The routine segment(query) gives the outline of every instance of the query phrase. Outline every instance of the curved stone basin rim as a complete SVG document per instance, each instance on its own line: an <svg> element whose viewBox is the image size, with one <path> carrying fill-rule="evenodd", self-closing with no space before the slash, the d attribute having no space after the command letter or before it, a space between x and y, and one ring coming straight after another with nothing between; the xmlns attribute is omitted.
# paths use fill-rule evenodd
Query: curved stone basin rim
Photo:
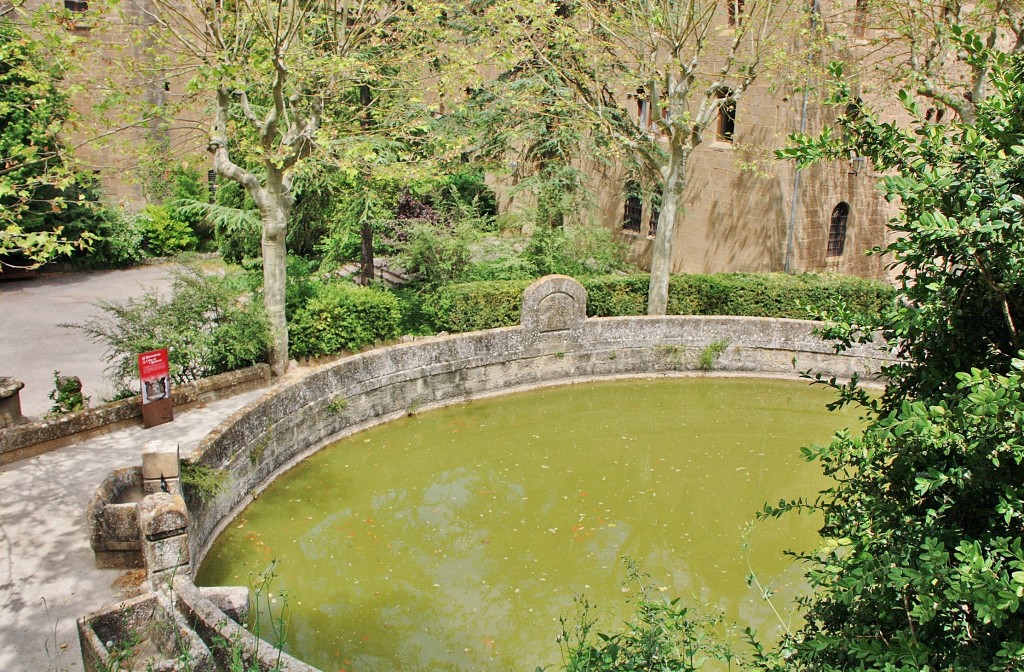
<svg viewBox="0 0 1024 672"><path fill-rule="evenodd" d="M276 475L332 441L407 413L481 397L576 381L624 377L670 375L704 375L702 357L713 344L725 345L710 367L715 374L758 374L792 379L808 368L844 380L855 374L870 380L886 360L880 349L863 345L838 354L812 332L816 323L788 319L694 316L586 318L586 292L578 282L565 276L549 276L534 283L523 294L522 326L437 337L377 349L349 357L274 390L226 420L201 442L187 463L222 471L224 487L213 499L203 500L193 491L186 492L190 516L189 539L193 569L203 557L216 533Z"/></svg>
<svg viewBox="0 0 1024 672"><path fill-rule="evenodd" d="M223 486L215 496L204 500L193 488L185 491L189 514L188 540L193 573L217 534L267 483L302 459L342 437L411 412L509 392L587 380L668 375L758 375L794 379L807 369L841 380L857 375L864 380L874 380L883 365L891 360L878 346L862 344L840 353L814 334L815 322L767 318L690 316L586 318L586 290L570 277L549 276L535 282L523 292L521 326L436 337L380 348L349 357L276 389L234 414L204 439L183 466L184 471L196 466L217 471ZM227 618L215 608L199 619L212 631ZM293 660L288 669L316 669ZM192 580L179 576L183 591Z"/></svg>

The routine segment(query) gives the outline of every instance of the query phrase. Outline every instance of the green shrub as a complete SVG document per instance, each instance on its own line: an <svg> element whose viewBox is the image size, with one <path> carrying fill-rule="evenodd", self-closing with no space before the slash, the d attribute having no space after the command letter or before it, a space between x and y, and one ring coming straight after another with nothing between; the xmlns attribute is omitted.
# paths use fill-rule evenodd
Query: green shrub
<svg viewBox="0 0 1024 672"><path fill-rule="evenodd" d="M607 276L592 278L585 283L588 295L588 315L592 317L600 317L630 315L642 315L646 313L646 308L649 277L646 273L624 276ZM669 311L675 313L673 302L674 297L670 288Z"/></svg>
<svg viewBox="0 0 1024 672"><path fill-rule="evenodd" d="M470 265L463 274L463 281L470 282L521 280L530 280L540 277L536 267L528 260L518 256L509 256L496 259L477 262Z"/></svg>
<svg viewBox="0 0 1024 672"><path fill-rule="evenodd" d="M683 315L730 315L806 319L840 303L861 314L876 315L892 301L893 289L885 283L850 276L815 274L781 274L731 273L707 275L699 274L675 275L670 280L668 314ZM614 276L581 280L588 291L588 315L593 316L645 315L649 278L645 275Z"/></svg>
<svg viewBox="0 0 1024 672"><path fill-rule="evenodd" d="M892 301L893 289L883 283L847 276L815 274L738 274L701 276L680 276L682 287L671 287L670 298L674 289L678 300L693 295L698 313L750 316L763 316L804 319L840 302L861 313L877 314L884 306Z"/></svg>
<svg viewBox="0 0 1024 672"><path fill-rule="evenodd" d="M98 237L89 251L76 256L87 268L120 268L137 265L147 258L145 246L145 226L136 214L122 208L101 208L91 220L90 228Z"/></svg>
<svg viewBox="0 0 1024 672"><path fill-rule="evenodd" d="M62 236L72 239L90 236L94 239L88 249L75 249L71 255L72 263L89 268L120 268L138 264L148 256L145 247L145 228L137 215L123 208L104 206L100 185L90 176L80 176L75 184L63 189L56 189L49 185L39 187L35 202L31 203L24 214L22 223L26 232L44 232L62 228ZM54 198L64 202L65 206L54 212L52 205Z"/></svg>
<svg viewBox="0 0 1024 672"><path fill-rule="evenodd" d="M626 257L627 248L608 228L596 226L573 226L569 227L537 227L524 253L524 258L537 268L539 275L560 274L583 277L607 274L627 268Z"/></svg>
<svg viewBox="0 0 1024 672"><path fill-rule="evenodd" d="M139 215L145 232L146 247L155 256L169 256L182 251L195 249L199 241L189 224L174 217L170 208L159 205L147 205Z"/></svg>
<svg viewBox="0 0 1024 672"><path fill-rule="evenodd" d="M356 286L344 281L317 284L313 295L304 307L296 311L289 327L291 355L302 357L316 356L335 353L345 350L356 350L379 341L397 338L401 316L398 299L386 291Z"/></svg>
<svg viewBox="0 0 1024 672"><path fill-rule="evenodd" d="M138 386L137 353L167 348L172 382L179 384L264 361L270 344L269 330L261 303L241 293L224 279L205 275L194 267L174 271L170 295L154 290L145 293L140 297L122 302L102 302L98 305L104 313L79 325L66 325L83 330L90 339L107 347L106 360L112 364L108 371L118 390L129 390Z"/></svg>
<svg viewBox="0 0 1024 672"><path fill-rule="evenodd" d="M219 252L224 260L230 263L240 264L246 259L261 258L262 252L261 247L262 225L260 216L255 204L241 185L231 181L225 181L218 186L214 204L194 202L185 209L190 215L193 210L199 211L213 226L214 238Z"/></svg>
<svg viewBox="0 0 1024 672"><path fill-rule="evenodd" d="M317 284L313 275L313 262L300 257L289 254L286 259L286 288L285 293L286 315L290 321L297 312L303 308L316 292ZM261 274L255 287L262 287L262 276Z"/></svg>
<svg viewBox="0 0 1024 672"><path fill-rule="evenodd" d="M410 272L418 275L426 286L434 287L458 281L468 268L470 260L470 244L475 234L471 227L463 225L449 225L445 223L424 220L412 223L407 232L408 239L401 247L397 262Z"/></svg>
<svg viewBox="0 0 1024 672"><path fill-rule="evenodd" d="M523 290L530 284L531 280L483 282L446 286L427 296L424 305L424 311L438 331L463 332L515 325L519 323L521 311L521 298Z"/></svg>
<svg viewBox="0 0 1024 672"><path fill-rule="evenodd" d="M807 319L838 304L862 315L876 315L892 301L893 289L884 283L846 276L807 274L798 275L737 273L712 275L677 275L670 279L669 314L688 315L730 315ZM520 320L521 293L530 281L517 281L468 283L441 288L427 298L424 309L437 329L456 332L516 325ZM649 277L639 275L609 276L580 279L588 294L588 316L595 317L645 315Z"/></svg>
<svg viewBox="0 0 1024 672"><path fill-rule="evenodd" d="M186 224L196 237L208 238L211 231L211 222L206 219L202 210L191 206L196 203L207 204L209 199L208 184L199 170L186 164L176 164L164 169L151 180L148 192L152 200L156 200L165 205L174 220Z"/></svg>
<svg viewBox="0 0 1024 672"><path fill-rule="evenodd" d="M496 198L494 192L486 183L483 170L478 167L466 165L447 177L447 187L439 196L440 206L446 210L462 210L471 209L475 211L478 216L491 218L495 216L497 212Z"/></svg>

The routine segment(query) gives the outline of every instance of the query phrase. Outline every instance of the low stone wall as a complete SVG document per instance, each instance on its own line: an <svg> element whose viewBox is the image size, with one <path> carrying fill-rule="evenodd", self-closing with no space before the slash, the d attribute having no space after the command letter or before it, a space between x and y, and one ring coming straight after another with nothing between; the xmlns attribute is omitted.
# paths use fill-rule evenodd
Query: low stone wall
<svg viewBox="0 0 1024 672"><path fill-rule="evenodd" d="M188 669L194 672L216 672L217 668L208 647L172 604L169 597L160 593L147 593L79 618L77 624L85 672L108 672L114 670L151 670L155 672L170 672L182 669L180 661L182 655L188 655Z"/></svg>
<svg viewBox="0 0 1024 672"><path fill-rule="evenodd" d="M333 440L406 414L476 398L577 381L623 377L700 374L704 368L719 372L761 374L795 378L807 368L844 380L855 374L870 379L884 361L884 353L865 345L840 354L812 333L815 323L793 320L727 317L628 317L587 319L585 289L569 277L551 276L531 285L524 294L522 326L438 337L382 348L346 358L272 391L226 420L200 443L192 457L183 464L182 477L190 518L189 541L195 568L221 527L279 473ZM190 471L195 476L201 468L206 482L220 482L220 490L212 496L188 485Z"/></svg>
<svg viewBox="0 0 1024 672"><path fill-rule="evenodd" d="M92 436L142 422L141 397L133 397L77 412L52 418L32 420L0 429L0 465L35 456ZM196 405L269 385L270 381L270 369L265 363L255 366L214 376L191 383L175 386L171 392L175 409L185 410Z"/></svg>

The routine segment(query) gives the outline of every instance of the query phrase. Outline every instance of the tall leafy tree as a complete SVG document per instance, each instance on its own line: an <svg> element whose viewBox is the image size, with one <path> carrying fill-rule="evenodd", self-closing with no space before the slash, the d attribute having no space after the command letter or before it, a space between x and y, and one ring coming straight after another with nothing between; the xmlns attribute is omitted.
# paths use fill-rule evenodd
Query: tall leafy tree
<svg viewBox="0 0 1024 672"><path fill-rule="evenodd" d="M357 94L369 82L394 82L393 72L407 73L402 82L425 72L423 59L416 60L436 19L438 7L427 2L319 0L301 3L249 0L227 3L198 0L184 3L156 0L151 39L162 46L164 57L174 48L180 60L168 67L194 69L187 89L210 98L209 148L217 173L242 185L255 202L261 217L265 306L273 337L271 364L276 375L285 372L288 359L288 341L284 307L286 238L294 198L292 183L298 165L315 152L323 152L344 163L358 144L349 141L368 132L366 119L375 99L365 100Z"/></svg>
<svg viewBox="0 0 1024 672"><path fill-rule="evenodd" d="M512 43L505 45L522 59L494 78L482 83L473 93L469 108L473 112L472 121L480 137L476 156L498 175L509 175L513 184L511 193L528 193L534 201L536 225L544 227L559 227L586 211L593 201L584 161L600 162L605 154L600 127L588 118L575 95L556 74L535 58L532 51L544 46L536 43L528 44L529 48ZM557 42L553 42L547 49L558 50Z"/></svg>

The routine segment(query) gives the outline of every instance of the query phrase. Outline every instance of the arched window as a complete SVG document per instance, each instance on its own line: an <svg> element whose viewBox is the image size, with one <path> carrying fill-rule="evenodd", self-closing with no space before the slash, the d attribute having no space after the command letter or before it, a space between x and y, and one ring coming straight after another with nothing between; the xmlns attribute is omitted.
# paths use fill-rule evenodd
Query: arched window
<svg viewBox="0 0 1024 672"><path fill-rule="evenodd" d="M833 209L829 227L826 257L842 256L844 250L847 226L850 210L850 206L845 202L841 202Z"/></svg>
<svg viewBox="0 0 1024 672"><path fill-rule="evenodd" d="M942 122L945 112L945 108L941 107L929 107L926 112L925 119L926 123L933 123L938 124Z"/></svg>

